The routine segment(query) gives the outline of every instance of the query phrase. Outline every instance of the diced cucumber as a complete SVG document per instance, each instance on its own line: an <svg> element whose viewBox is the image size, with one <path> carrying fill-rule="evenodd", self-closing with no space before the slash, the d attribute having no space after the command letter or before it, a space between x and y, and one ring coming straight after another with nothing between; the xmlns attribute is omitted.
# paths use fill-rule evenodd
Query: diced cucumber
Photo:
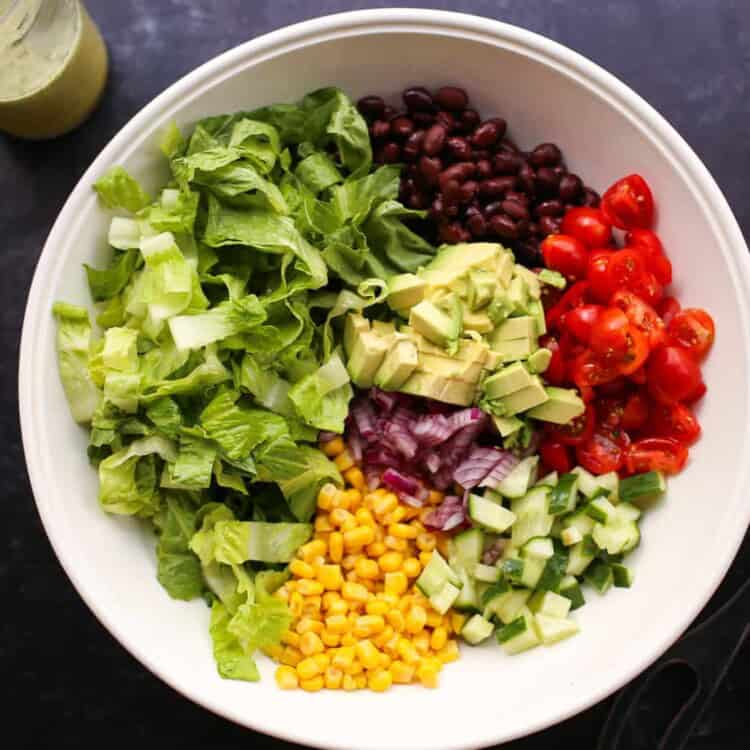
<svg viewBox="0 0 750 750"><path fill-rule="evenodd" d="M535 486L546 486L553 487L557 485L558 481L558 471L553 471L546 475L542 478L538 480Z"/></svg>
<svg viewBox="0 0 750 750"><path fill-rule="evenodd" d="M648 499L664 493L666 489L666 484L663 473L658 471L651 471L627 477L620 482L619 493L621 500L628 502L643 499Z"/></svg>
<svg viewBox="0 0 750 750"><path fill-rule="evenodd" d="M604 497L598 497L590 502L586 507L586 511L589 516L600 523L606 523L610 517L614 517L615 511L615 506Z"/></svg>
<svg viewBox="0 0 750 750"><path fill-rule="evenodd" d="M429 561L416 581L416 585L423 595L429 598L441 591L447 581L456 587L461 587L461 580L456 573L448 564L436 549L432 553Z"/></svg>
<svg viewBox="0 0 750 750"><path fill-rule="evenodd" d="M446 613L453 605L460 592L459 588L450 582L446 582L440 590L428 598L433 608L442 615Z"/></svg>
<svg viewBox="0 0 750 750"><path fill-rule="evenodd" d="M519 583L523 574L524 568L524 561L517 558L510 558L502 562L502 571L507 579L514 583Z"/></svg>
<svg viewBox="0 0 750 750"><path fill-rule="evenodd" d="M637 507L629 503L622 502L615 508L614 513L610 514L606 523L597 523L592 532L592 537L597 546L611 555L625 554L635 548L640 543L640 532L637 521L641 513Z"/></svg>
<svg viewBox="0 0 750 750"><path fill-rule="evenodd" d="M541 643L536 628L533 615L525 608L521 615L512 623L498 631L497 637L505 652L510 655L516 654L537 646Z"/></svg>
<svg viewBox="0 0 750 750"><path fill-rule="evenodd" d="M573 513L562 518L563 527L570 527L575 528L584 536L592 533L595 522L587 512L587 505L584 505Z"/></svg>
<svg viewBox="0 0 750 750"><path fill-rule="evenodd" d="M578 476L572 473L568 473L561 476L556 486L551 489L549 504L549 513L553 515L558 515L571 512L575 510L577 500L578 480Z"/></svg>
<svg viewBox="0 0 750 750"><path fill-rule="evenodd" d="M533 558L545 560L553 556L554 552L554 546L552 540L546 537L535 537L526 542L521 549L521 556L524 558Z"/></svg>
<svg viewBox="0 0 750 750"><path fill-rule="evenodd" d="M567 550L563 549L558 549L546 562L541 576L536 585L537 589L548 591L557 591L567 570L569 556Z"/></svg>
<svg viewBox="0 0 750 750"><path fill-rule="evenodd" d="M547 560L531 557L523 560L523 568L519 582L525 587L532 589L537 587L544 571Z"/></svg>
<svg viewBox="0 0 750 750"><path fill-rule="evenodd" d="M519 498L524 496L535 481L539 457L535 455L522 460L502 481L498 486L497 489L502 495L511 498Z"/></svg>
<svg viewBox="0 0 750 750"><path fill-rule="evenodd" d="M582 494L583 494L588 498L592 498L599 488L596 478L582 467L577 465L571 472L578 475L579 481L578 488Z"/></svg>
<svg viewBox="0 0 750 750"><path fill-rule="evenodd" d="M529 589L511 589L494 600L485 610L485 617L495 616L506 625L515 619L520 611L524 608L532 593Z"/></svg>
<svg viewBox="0 0 750 750"><path fill-rule="evenodd" d="M624 522L631 521L637 521L642 516L642 511L636 505L622 501L617 507L617 515L618 519Z"/></svg>
<svg viewBox="0 0 750 750"><path fill-rule="evenodd" d="M476 645L485 640L491 635L494 630L494 624L479 614L475 614L465 623L461 630L461 636L466 642L472 645Z"/></svg>
<svg viewBox="0 0 750 750"><path fill-rule="evenodd" d="M571 608L571 599L551 591L540 591L533 595L528 604L529 608L532 612L558 618L564 618L568 616Z"/></svg>
<svg viewBox="0 0 750 750"><path fill-rule="evenodd" d="M590 537L585 537L582 541L570 548L568 562L565 573L568 575L577 576L584 574L583 573L594 559L596 552L591 550Z"/></svg>
<svg viewBox="0 0 750 750"><path fill-rule="evenodd" d="M562 543L566 546L572 546L582 540L583 536L579 529L573 526L568 527L563 529L560 535Z"/></svg>
<svg viewBox="0 0 750 750"><path fill-rule="evenodd" d="M613 577L614 586L621 588L631 588L633 581L633 575L631 570L622 564L616 563L611 565Z"/></svg>
<svg viewBox="0 0 750 750"><path fill-rule="evenodd" d="M491 585L481 594L480 603L484 617L488 619L495 614L495 607L502 596L510 591L510 587L506 581L502 579L495 584Z"/></svg>
<svg viewBox="0 0 750 750"><path fill-rule="evenodd" d="M601 594L606 593L612 586L614 582L613 573L611 566L601 561L596 561L587 571L584 577L587 582Z"/></svg>
<svg viewBox="0 0 750 750"><path fill-rule="evenodd" d="M468 569L472 569L480 560L482 555L485 539L483 531L478 528L471 528L457 534L452 538L451 543L452 556L454 556L458 562Z"/></svg>
<svg viewBox="0 0 750 750"><path fill-rule="evenodd" d="M469 495L468 506L469 517L476 523L496 533L502 533L512 526L516 520L516 516L514 513L500 505L477 495Z"/></svg>
<svg viewBox="0 0 750 750"><path fill-rule="evenodd" d="M577 609L585 604L585 599L580 585L575 577L571 575L566 575L563 579L560 585L559 594L570 600L571 604L571 610Z"/></svg>
<svg viewBox="0 0 750 750"><path fill-rule="evenodd" d="M548 496L550 491L549 487L537 487L532 489L524 496L513 501L510 508L516 515L516 521L511 528L511 538L514 546L520 547L533 537L544 537L549 536L554 519L548 512Z"/></svg>
<svg viewBox="0 0 750 750"><path fill-rule="evenodd" d="M464 567L456 569L461 581L460 591L453 604L453 608L464 611L477 611L479 608L479 600L474 579L468 573Z"/></svg>
<svg viewBox="0 0 750 750"><path fill-rule="evenodd" d="M486 565L481 563L477 563L474 568L473 572L474 578L478 581L489 583L495 583L499 581L501 577L501 569L493 565Z"/></svg>
<svg viewBox="0 0 750 750"><path fill-rule="evenodd" d="M571 471L579 477L578 490L589 499L606 494L611 499L616 501L618 494L618 485L619 481L616 472L595 476L583 469L583 467L577 466Z"/></svg>
<svg viewBox="0 0 750 750"><path fill-rule="evenodd" d="M612 502L617 502L620 496L619 493L619 478L617 472L611 472L595 477L597 483L600 488L608 492L609 498Z"/></svg>
<svg viewBox="0 0 750 750"><path fill-rule="evenodd" d="M554 617L540 613L535 615L535 622L540 638L545 645L551 645L579 633L579 625L574 621L569 619Z"/></svg>

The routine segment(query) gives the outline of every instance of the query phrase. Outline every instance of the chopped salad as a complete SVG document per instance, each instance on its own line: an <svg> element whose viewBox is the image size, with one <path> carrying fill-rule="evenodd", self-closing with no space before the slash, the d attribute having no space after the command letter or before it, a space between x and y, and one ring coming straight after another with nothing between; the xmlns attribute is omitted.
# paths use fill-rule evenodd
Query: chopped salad
<svg viewBox="0 0 750 750"><path fill-rule="evenodd" d="M665 476L681 471L701 430L692 406L706 391L700 368L716 333L710 314L669 297L672 266L654 228L654 200L646 180L634 174L615 182L601 197L566 168L561 148L549 142L524 152L509 138L503 118L481 119L462 88L448 85L435 92L417 86L404 90L402 111L371 95L354 103L336 87L311 92L299 102L206 118L184 133L172 124L161 145L171 177L153 196L122 167L115 167L93 185L104 208L113 212L107 239L113 255L107 268L85 267L94 308L55 302L59 372L73 418L89 428L88 456L99 475L99 503L105 512L145 519L156 537L157 579L175 600L205 599L217 671L224 678L256 681L259 650L278 662L275 681L283 689L387 690L396 683L437 687L442 667L460 657L459 640L473 647L493 637L508 655L567 639L580 630L571 612L584 605L588 592L631 587L634 576L624 559L641 541L640 515L665 489Z"/></svg>

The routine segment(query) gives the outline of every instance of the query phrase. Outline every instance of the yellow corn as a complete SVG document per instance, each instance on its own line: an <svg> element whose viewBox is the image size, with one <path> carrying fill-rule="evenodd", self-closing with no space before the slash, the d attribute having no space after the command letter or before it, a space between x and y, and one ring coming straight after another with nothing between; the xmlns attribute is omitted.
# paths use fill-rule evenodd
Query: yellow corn
<svg viewBox="0 0 750 750"><path fill-rule="evenodd" d="M368 677L367 685L372 690L378 692L382 692L389 689L391 686L393 681L391 673L386 669L380 668L371 673Z"/></svg>
<svg viewBox="0 0 750 750"><path fill-rule="evenodd" d="M392 523L388 528L388 534L397 538L410 540L416 538L418 534L418 530L409 524L401 523Z"/></svg>
<svg viewBox="0 0 750 750"><path fill-rule="evenodd" d="M309 597L321 595L324 591L323 586L319 581L308 579L300 579L298 582L298 592L303 596L309 596Z"/></svg>
<svg viewBox="0 0 750 750"><path fill-rule="evenodd" d="M289 564L289 569L290 573L298 578L306 578L310 579L315 577L315 570L312 565L300 559L294 559Z"/></svg>
<svg viewBox="0 0 750 750"><path fill-rule="evenodd" d="M453 612L450 614L451 624L451 628L454 633L459 634L466 620L466 616L461 613L457 612Z"/></svg>
<svg viewBox="0 0 750 750"><path fill-rule="evenodd" d="M317 500L317 507L322 510L329 511L334 507L333 503L335 498L338 493L338 489L332 483L328 483L323 486L319 492Z"/></svg>
<svg viewBox="0 0 750 750"><path fill-rule="evenodd" d="M460 656L457 641L453 640L448 640L445 646L436 653L437 658L443 663L448 663L456 660Z"/></svg>
<svg viewBox="0 0 750 750"><path fill-rule="evenodd" d="M413 643L416 649L422 656L426 656L430 650L430 642L431 636L427 631L423 630L422 631L413 636Z"/></svg>
<svg viewBox="0 0 750 750"><path fill-rule="evenodd" d="M366 482L362 471L356 466L345 471L344 476L345 480L353 487L360 491L366 491Z"/></svg>
<svg viewBox="0 0 750 750"><path fill-rule="evenodd" d="M295 647L298 647L300 637L298 632L291 631L287 630L282 634L281 641L283 644Z"/></svg>
<svg viewBox="0 0 750 750"><path fill-rule="evenodd" d="M275 672L275 677L277 684L280 688L285 690L296 689L299 685L299 680L296 672L292 667L285 665L280 665Z"/></svg>
<svg viewBox="0 0 750 750"><path fill-rule="evenodd" d="M339 614L346 615L349 610L349 603L343 599L339 599L331 604L328 610L328 614L333 615Z"/></svg>
<svg viewBox="0 0 750 750"><path fill-rule="evenodd" d="M419 560L423 567L426 567L431 557L432 553L431 551L423 551L419 553Z"/></svg>
<svg viewBox="0 0 750 750"><path fill-rule="evenodd" d="M344 674L342 682L342 688L346 691L353 691L358 689L356 681L354 677L348 674Z"/></svg>
<svg viewBox="0 0 750 750"><path fill-rule="evenodd" d="M323 541L318 539L314 539L303 545L298 551L298 556L307 562L319 555L325 555L327 550L326 543Z"/></svg>
<svg viewBox="0 0 750 750"><path fill-rule="evenodd" d="M323 653L325 650L325 646L317 633L310 631L308 631L300 636L299 649L305 656L312 656L316 654Z"/></svg>
<svg viewBox="0 0 750 750"><path fill-rule="evenodd" d="M408 540L388 534L384 539L384 543L387 548L393 550L400 552L406 552L409 548Z"/></svg>
<svg viewBox="0 0 750 750"><path fill-rule="evenodd" d="M351 468L354 464L354 463L348 451L344 450L344 451L338 454L334 460L335 465L342 473Z"/></svg>
<svg viewBox="0 0 750 750"><path fill-rule="evenodd" d="M422 566L418 558L414 557L410 557L404 561L403 568L404 573L410 578L415 578L419 576L422 570Z"/></svg>
<svg viewBox="0 0 750 750"><path fill-rule="evenodd" d="M329 515L317 515L315 519L314 526L315 531L319 533L324 532L328 532L333 530L333 528Z"/></svg>
<svg viewBox="0 0 750 750"><path fill-rule="evenodd" d="M378 558L384 554L387 553L388 549L382 541L377 540L367 546L365 551L370 558Z"/></svg>
<svg viewBox="0 0 750 750"><path fill-rule="evenodd" d="M416 544L419 550L424 552L425 551L430 552L435 549L437 543L437 539L435 535L429 532L422 532L416 536Z"/></svg>
<svg viewBox="0 0 750 750"><path fill-rule="evenodd" d="M371 599L366 604L366 612L371 615L378 615L385 616L389 610L388 604L382 600L376 599Z"/></svg>
<svg viewBox="0 0 750 750"><path fill-rule="evenodd" d="M396 632L400 632L404 630L405 626L405 618L403 614L399 609L388 611L387 618L388 622L393 628Z"/></svg>
<svg viewBox="0 0 750 750"><path fill-rule="evenodd" d="M359 549L370 544L374 539L374 530L369 526L357 526L350 530L346 530L343 535L344 541L344 547L347 549Z"/></svg>
<svg viewBox="0 0 750 750"><path fill-rule="evenodd" d="M355 650L351 647L345 647L341 646L332 658L332 666L339 668L346 672L350 668L354 661L355 655Z"/></svg>
<svg viewBox="0 0 750 750"><path fill-rule="evenodd" d="M326 629L331 633L339 635L346 633L350 630L350 622L345 614L333 614L326 617L325 624Z"/></svg>
<svg viewBox="0 0 750 750"><path fill-rule="evenodd" d="M327 689L339 689L342 685L344 674L339 668L331 666L326 669L324 677L324 684Z"/></svg>
<svg viewBox="0 0 750 750"><path fill-rule="evenodd" d="M439 491L433 490L429 492L428 501L429 504L436 505L441 504L444 499L444 493ZM343 444L342 447L343 450Z"/></svg>
<svg viewBox="0 0 750 750"><path fill-rule="evenodd" d="M317 580L324 589L328 591L336 591L340 589L343 584L343 578L340 566L335 564L327 564L319 566L317 574Z"/></svg>
<svg viewBox="0 0 750 750"><path fill-rule="evenodd" d="M347 510L342 508L336 508L329 513L330 522L336 526L341 527L348 521L354 520L354 516Z"/></svg>
<svg viewBox="0 0 750 750"><path fill-rule="evenodd" d="M309 657L301 660L296 666L297 674L301 680L307 680L311 679L317 675L322 671L317 661L313 657Z"/></svg>
<svg viewBox="0 0 750 750"><path fill-rule="evenodd" d="M339 646L341 640L339 634L334 633L326 629L324 629L320 635L322 641L326 647L333 648Z"/></svg>
<svg viewBox="0 0 750 750"><path fill-rule="evenodd" d="M410 610L406 618L406 630L413 634L421 633L426 623L427 614L424 608L420 606L413 606Z"/></svg>
<svg viewBox="0 0 750 750"><path fill-rule="evenodd" d="M330 441L321 444L321 449L326 456L330 457L334 457L342 453L345 447L342 438L338 437Z"/></svg>
<svg viewBox="0 0 750 750"><path fill-rule="evenodd" d="M358 523L363 526L370 526L374 528L376 524L371 512L366 508L360 508L355 512L355 517Z"/></svg>
<svg viewBox="0 0 750 750"><path fill-rule="evenodd" d="M324 688L324 681L322 676L319 675L307 680L300 680L299 684L300 688L308 692L316 692Z"/></svg>
<svg viewBox="0 0 750 750"><path fill-rule="evenodd" d="M370 597L370 593L362 584L346 581L342 587L342 595L345 600L349 600L351 602L366 602Z"/></svg>
<svg viewBox="0 0 750 750"><path fill-rule="evenodd" d="M355 682L358 689L363 689L367 687L367 677L364 673L355 675Z"/></svg>
<svg viewBox="0 0 750 750"><path fill-rule="evenodd" d="M337 563L341 562L343 555L343 536L341 532L334 531L330 533L328 541L329 555L332 562Z"/></svg>
<svg viewBox="0 0 750 750"><path fill-rule="evenodd" d="M417 668L416 673L417 678L424 687L435 688L438 686L438 677L441 665L438 660L432 660L424 659Z"/></svg>
<svg viewBox="0 0 750 750"><path fill-rule="evenodd" d="M375 579L379 577L380 573L380 569L378 563L374 560L363 557L359 557L356 562L354 569L358 576L359 577L365 579Z"/></svg>
<svg viewBox="0 0 750 750"><path fill-rule="evenodd" d="M393 682L400 684L409 684L413 679L416 671L415 667L400 660L395 660L391 662L390 670Z"/></svg>
<svg viewBox="0 0 750 750"><path fill-rule="evenodd" d="M362 615L356 619L353 630L354 635L359 638L368 638L382 632L385 627L385 622L382 616L378 615Z"/></svg>
<svg viewBox="0 0 750 750"><path fill-rule="evenodd" d="M334 496L331 501L331 509L339 509L351 510L351 501L347 493L344 491L338 490Z"/></svg>
<svg viewBox="0 0 750 750"><path fill-rule="evenodd" d="M397 652L401 659L405 663L414 665L418 663L420 659L420 656L413 643L405 638L400 638L397 644Z"/></svg>
<svg viewBox="0 0 750 750"><path fill-rule="evenodd" d="M446 645L448 637L446 629L442 627L436 627L433 631L430 637L430 647L433 651L438 652Z"/></svg>
<svg viewBox="0 0 750 750"><path fill-rule="evenodd" d="M373 510L378 517L384 516L393 512L398 506L398 499L394 493L388 493L378 498L377 498L373 504Z"/></svg>
<svg viewBox="0 0 750 750"><path fill-rule="evenodd" d="M400 595L405 593L408 587L408 581L405 574L401 571L385 573L384 584L385 582L384 590L389 593Z"/></svg>
<svg viewBox="0 0 750 750"><path fill-rule="evenodd" d="M370 640L366 639L358 642L356 646L356 650L357 658L364 668L369 669L374 669L379 666L380 654L378 650Z"/></svg>
<svg viewBox="0 0 750 750"><path fill-rule="evenodd" d="M372 638L373 642L378 648L385 649L389 648L389 643L394 639L395 632L392 626L386 625L379 633Z"/></svg>
<svg viewBox="0 0 750 750"><path fill-rule="evenodd" d="M281 663L289 666L296 667L302 659L303 657L300 651L296 648L288 645L283 651L279 659Z"/></svg>
<svg viewBox="0 0 750 750"><path fill-rule="evenodd" d="M379 569L386 573L390 573L398 571L402 567L403 561L403 555L399 552L395 552L391 551L386 553L379 557L378 562Z"/></svg>

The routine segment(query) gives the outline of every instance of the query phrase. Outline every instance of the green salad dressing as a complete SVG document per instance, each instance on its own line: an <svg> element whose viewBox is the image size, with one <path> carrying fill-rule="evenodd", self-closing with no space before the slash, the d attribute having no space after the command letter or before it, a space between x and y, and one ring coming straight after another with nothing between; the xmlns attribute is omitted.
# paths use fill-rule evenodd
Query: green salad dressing
<svg viewBox="0 0 750 750"><path fill-rule="evenodd" d="M78 0L0 0L0 129L17 136L35 139L51 138L65 133L81 124L96 106L103 91L107 76L108 56L102 37L83 6Z"/></svg>

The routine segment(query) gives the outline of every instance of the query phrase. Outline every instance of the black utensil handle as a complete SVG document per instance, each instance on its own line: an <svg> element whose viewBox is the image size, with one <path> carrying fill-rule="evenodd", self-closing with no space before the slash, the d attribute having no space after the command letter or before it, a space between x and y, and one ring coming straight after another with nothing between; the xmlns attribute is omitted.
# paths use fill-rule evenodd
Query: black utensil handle
<svg viewBox="0 0 750 750"><path fill-rule="evenodd" d="M620 692L605 723L597 746L598 750L629 750L623 743L626 729L630 722L637 724L636 709L651 680L666 667L679 663L687 665L695 672L698 684L693 694L687 699L665 731L658 746L658 750L682 750L689 739L694 728L729 670L741 647L750 634L750 622L743 617L737 625L729 618L738 611L750 614L750 579L718 611L702 624L692 630L673 646L645 672L635 679Z"/></svg>

